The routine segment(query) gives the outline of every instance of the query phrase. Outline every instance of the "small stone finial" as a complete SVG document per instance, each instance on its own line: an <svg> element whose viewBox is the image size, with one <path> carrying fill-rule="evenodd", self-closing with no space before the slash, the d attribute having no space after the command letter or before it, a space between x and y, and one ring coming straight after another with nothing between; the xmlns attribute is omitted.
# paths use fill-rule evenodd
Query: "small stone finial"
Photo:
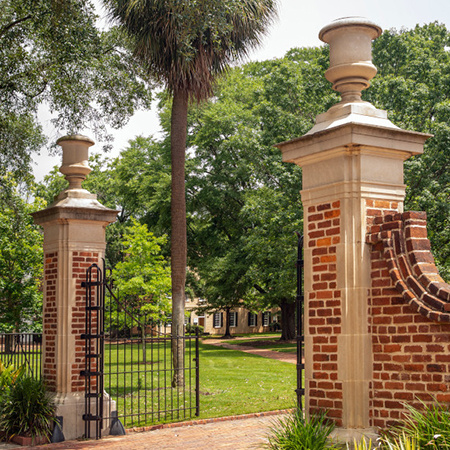
<svg viewBox="0 0 450 450"><path fill-rule="evenodd" d="M372 41L381 35L382 31L380 27L367 19L360 17L349 17L339 19L324 27L319 34L319 38L330 46L330 66L324 75L333 85L333 89L340 92L342 98L341 103L361 102L361 91L370 86L370 81L378 72L372 61Z"/></svg>
<svg viewBox="0 0 450 450"><path fill-rule="evenodd" d="M56 143L62 147L63 152L62 165L59 170L65 177L69 184L68 190L78 190L82 189L81 185L91 171L91 169L88 164L89 152L89 147L94 145L94 141L85 136L77 135L71 135L59 138Z"/></svg>

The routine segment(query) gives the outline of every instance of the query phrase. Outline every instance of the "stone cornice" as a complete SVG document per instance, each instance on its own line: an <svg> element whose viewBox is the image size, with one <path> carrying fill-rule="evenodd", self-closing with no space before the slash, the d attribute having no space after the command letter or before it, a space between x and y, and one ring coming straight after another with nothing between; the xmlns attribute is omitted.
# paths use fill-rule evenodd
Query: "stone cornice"
<svg viewBox="0 0 450 450"><path fill-rule="evenodd" d="M309 162L315 155L320 153L320 158L324 158L324 152L331 152L337 149L346 149L357 146L367 150L386 149L394 157L405 160L411 156L423 153L423 146L425 141L433 135L393 128L357 123L346 123L338 126L274 145L281 150L284 162L292 162L302 166L305 160Z"/></svg>

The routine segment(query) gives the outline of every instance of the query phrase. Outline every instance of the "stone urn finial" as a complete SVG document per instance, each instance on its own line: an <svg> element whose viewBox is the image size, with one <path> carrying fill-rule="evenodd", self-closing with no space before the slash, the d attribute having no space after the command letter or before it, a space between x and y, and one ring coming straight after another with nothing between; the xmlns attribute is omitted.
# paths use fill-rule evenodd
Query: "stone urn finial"
<svg viewBox="0 0 450 450"><path fill-rule="evenodd" d="M349 17L339 19L324 27L319 34L319 38L330 46L330 66L324 75L333 85L333 89L340 92L342 98L341 103L361 102L361 91L370 86L370 80L377 74L377 69L372 63L371 44L373 40L380 36L382 31L380 27L367 19L360 17Z"/></svg>
<svg viewBox="0 0 450 450"><path fill-rule="evenodd" d="M68 190L78 190L82 189L81 185L91 171L91 169L88 164L89 152L89 147L95 144L93 141L87 137L79 135L64 136L57 140L57 144L61 146L63 151L62 165L59 170L65 177L69 184Z"/></svg>

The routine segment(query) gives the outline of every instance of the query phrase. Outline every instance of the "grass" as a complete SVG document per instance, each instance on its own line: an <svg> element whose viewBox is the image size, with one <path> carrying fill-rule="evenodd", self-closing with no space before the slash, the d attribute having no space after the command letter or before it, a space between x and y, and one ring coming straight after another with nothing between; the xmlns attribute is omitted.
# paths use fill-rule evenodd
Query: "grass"
<svg viewBox="0 0 450 450"><path fill-rule="evenodd" d="M294 364L286 363L233 350L226 349L205 344L201 344L200 365L201 417L206 418L290 408L295 404L296 368Z"/></svg>

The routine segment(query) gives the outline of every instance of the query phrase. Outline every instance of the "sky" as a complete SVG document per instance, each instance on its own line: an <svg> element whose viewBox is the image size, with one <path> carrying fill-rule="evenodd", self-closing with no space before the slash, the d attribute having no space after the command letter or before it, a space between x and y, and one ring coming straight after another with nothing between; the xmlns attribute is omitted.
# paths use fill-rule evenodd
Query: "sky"
<svg viewBox="0 0 450 450"><path fill-rule="evenodd" d="M378 24L383 30L393 28L399 29L406 28L413 28L417 24L421 25L436 21L445 24L450 30L450 0L444 0L331 0L279 0L278 18L271 27L260 48L251 53L248 60L263 60L281 57L291 48L296 47L318 46L324 44L318 39L319 30L338 18L353 16L362 16ZM111 130L114 136L114 144L110 156L117 156L127 145L128 141L138 135L158 137L159 125L155 109L148 111L139 111L133 116L125 127L120 130ZM39 182L51 170L54 165L60 165L62 155L50 156L44 148L40 156L35 158L34 174ZM42 107L39 112L39 118L46 132L55 139L63 135L52 130L50 123L50 117ZM101 143L97 143L90 151L101 151ZM81 134L93 137L89 130L79 130ZM99 6L98 14L104 17L106 12ZM100 4L100 0L95 0L96 4Z"/></svg>

